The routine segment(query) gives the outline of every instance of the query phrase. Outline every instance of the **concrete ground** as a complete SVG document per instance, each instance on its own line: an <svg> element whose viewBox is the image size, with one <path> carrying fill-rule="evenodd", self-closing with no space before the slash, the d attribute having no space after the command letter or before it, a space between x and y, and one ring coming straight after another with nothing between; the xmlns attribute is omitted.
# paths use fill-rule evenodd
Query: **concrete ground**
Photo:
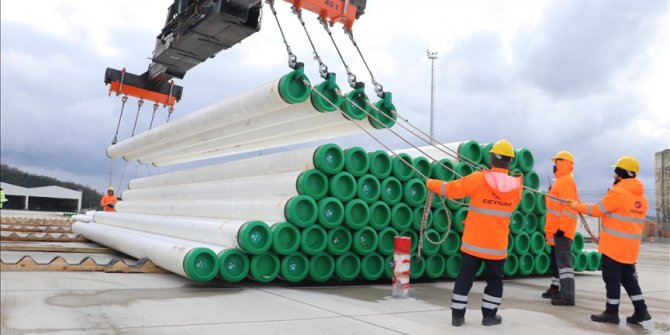
<svg viewBox="0 0 670 335"><path fill-rule="evenodd" d="M480 305L484 283L478 280L471 291L465 325L459 328L450 326L449 300L454 281L412 282L409 299L391 299L391 283L383 282L343 286L336 283L326 286L292 285L282 282L263 284L249 282L233 285L215 281L205 284L198 284L173 274L131 274L88 272L0 272L0 334L251 334L418 334L422 335L456 333L479 334L647 334L670 334L670 268L666 265L638 265L640 282L653 319L640 325L625 324L625 316L632 314L632 304L623 292L620 316L623 322L619 325L601 324L590 321L589 315L604 310L605 292L600 272L588 272L576 275L577 298L575 307L555 307L539 296L549 283L548 277L520 277L506 280L503 302L499 312L503 319L502 326L482 327Z"/></svg>

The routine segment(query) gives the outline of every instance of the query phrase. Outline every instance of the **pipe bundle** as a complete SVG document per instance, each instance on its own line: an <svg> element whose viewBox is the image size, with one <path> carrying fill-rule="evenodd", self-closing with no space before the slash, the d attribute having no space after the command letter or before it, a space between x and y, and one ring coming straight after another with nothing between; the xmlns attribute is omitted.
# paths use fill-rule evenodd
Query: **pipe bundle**
<svg viewBox="0 0 670 335"><path fill-rule="evenodd" d="M396 156L380 150L369 152L359 147L343 149L335 144L326 144L321 146L169 173L132 180L117 206L118 213L95 213L91 215L93 223L182 238L239 252L235 254L235 276L220 269L219 277L232 282L246 277L263 283L278 279L296 283L306 279L320 282L335 278L342 281L358 279L369 280L392 277L393 240L396 235L412 237L412 253L416 255L424 203L428 195L423 178L404 163L410 164L426 176L446 180L456 178L428 156L442 163L447 162L454 166L462 163L435 149L426 155L410 150L399 151ZM460 242L467 210L467 198L457 202L446 200L446 211L440 201L434 201L428 217L426 235L432 241L439 241L447 231L451 219L451 231L442 244L434 245L424 240L421 261L412 256L410 278L456 278L460 269ZM544 238L544 198L525 189L521 202L510 223L509 255L504 268L505 276L545 274L549 267L549 251ZM597 270L599 263L598 252L584 252L582 235L578 233L574 242L575 271ZM447 145L475 164L488 165L480 152L487 152L486 147L471 140ZM532 172L532 153L518 155L517 170L527 176Z"/></svg>
<svg viewBox="0 0 670 335"><path fill-rule="evenodd" d="M110 158L122 157L127 160L138 160L142 163L162 166L211 158L348 135L392 127L395 122L395 109L392 105L379 103L373 108L363 92L351 93L345 101L336 92L340 91L335 83L327 81L313 88L300 68L280 78L238 95L113 145L108 148L107 153Z"/></svg>

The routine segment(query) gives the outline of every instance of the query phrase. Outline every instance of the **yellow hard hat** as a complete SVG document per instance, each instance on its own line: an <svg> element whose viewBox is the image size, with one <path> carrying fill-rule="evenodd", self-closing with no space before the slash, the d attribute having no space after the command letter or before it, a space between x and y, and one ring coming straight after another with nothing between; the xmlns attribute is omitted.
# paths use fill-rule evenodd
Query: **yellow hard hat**
<svg viewBox="0 0 670 335"><path fill-rule="evenodd" d="M640 169L640 167L639 163L637 159L631 156L624 156L620 158L619 158L615 165L611 166L614 167L620 168L622 169L633 172L638 173Z"/></svg>
<svg viewBox="0 0 670 335"><path fill-rule="evenodd" d="M110 186L108 189L108 192L111 191L113 192L114 190L114 188Z"/></svg>
<svg viewBox="0 0 670 335"><path fill-rule="evenodd" d="M561 159L569 161L574 164L574 158L573 154L567 151L559 151L555 156L551 158L551 161L554 162L558 159Z"/></svg>
<svg viewBox="0 0 670 335"><path fill-rule="evenodd" d="M490 153L492 153L504 156L511 157L515 157L515 152L511 142L505 139L496 142L492 147L490 151Z"/></svg>

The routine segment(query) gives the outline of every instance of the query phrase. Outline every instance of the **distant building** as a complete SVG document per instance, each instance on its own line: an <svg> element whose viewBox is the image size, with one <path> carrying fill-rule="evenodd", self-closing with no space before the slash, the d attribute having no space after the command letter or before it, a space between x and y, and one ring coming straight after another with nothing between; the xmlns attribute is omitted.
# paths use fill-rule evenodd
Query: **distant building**
<svg viewBox="0 0 670 335"><path fill-rule="evenodd" d="M6 183L0 181L0 186L3 190L8 201L3 204L3 209L20 209L25 210L48 211L79 212L81 209L82 195L82 191L73 190L58 186L48 186L31 188L27 188Z"/></svg>
<svg viewBox="0 0 670 335"><path fill-rule="evenodd" d="M666 149L655 154L655 199L656 197L655 205L656 215L659 226L658 228L663 236L670 236L668 232L670 232L670 149Z"/></svg>

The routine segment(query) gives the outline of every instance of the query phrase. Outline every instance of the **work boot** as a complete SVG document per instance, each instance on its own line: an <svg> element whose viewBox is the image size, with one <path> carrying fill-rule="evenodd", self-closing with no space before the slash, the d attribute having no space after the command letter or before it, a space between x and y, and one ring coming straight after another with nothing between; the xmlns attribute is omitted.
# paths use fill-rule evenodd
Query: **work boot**
<svg viewBox="0 0 670 335"><path fill-rule="evenodd" d="M559 294L560 295L554 296L551 299L551 303L552 305L565 306L574 306L575 304L574 298L572 299L571 299Z"/></svg>
<svg viewBox="0 0 670 335"><path fill-rule="evenodd" d="M487 326L489 326L501 324L502 320L502 317L499 315L494 315L496 316L488 317L484 317L482 321L482 325Z"/></svg>
<svg viewBox="0 0 670 335"><path fill-rule="evenodd" d="M541 294L542 298L549 299L560 294L560 291L558 287L553 285L551 285L546 291Z"/></svg>
<svg viewBox="0 0 670 335"><path fill-rule="evenodd" d="M632 316L626 318L626 322L629 323L638 323L652 319L651 318L651 316L646 309L642 311L635 310L635 311Z"/></svg>
<svg viewBox="0 0 670 335"><path fill-rule="evenodd" d="M619 324L620 320L618 314L619 313L609 313L605 311L606 312L604 312L600 314L592 314L591 316L591 320L597 322Z"/></svg>
<svg viewBox="0 0 670 335"><path fill-rule="evenodd" d="M460 317L452 316L452 326L459 327L464 324L465 320L464 317Z"/></svg>

